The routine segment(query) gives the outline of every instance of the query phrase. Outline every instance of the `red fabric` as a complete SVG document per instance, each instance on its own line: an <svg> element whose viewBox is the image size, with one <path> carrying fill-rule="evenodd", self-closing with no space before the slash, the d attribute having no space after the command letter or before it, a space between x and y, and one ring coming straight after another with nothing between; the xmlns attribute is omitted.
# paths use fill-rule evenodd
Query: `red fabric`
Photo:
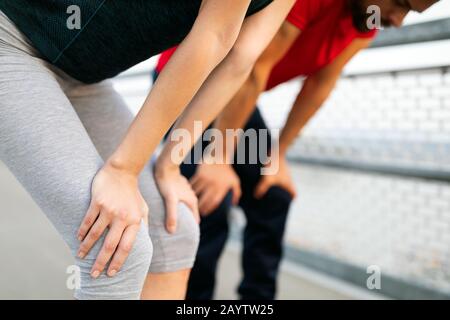
<svg viewBox="0 0 450 320"><path fill-rule="evenodd" d="M176 50L176 46L172 48L167 50L161 54L157 63L156 68L156 70L159 74L163 69L166 64L167 64L170 59L170 58Z"/></svg>
<svg viewBox="0 0 450 320"><path fill-rule="evenodd" d="M298 0L286 19L288 21L303 31L283 59L273 68L266 90L269 90L276 86L299 76L308 76L316 72L329 64L356 38L373 38L376 34L376 30L366 33L360 33L354 28L351 14L346 4L346 0ZM157 71L160 72L176 49L170 49L162 54L157 67Z"/></svg>

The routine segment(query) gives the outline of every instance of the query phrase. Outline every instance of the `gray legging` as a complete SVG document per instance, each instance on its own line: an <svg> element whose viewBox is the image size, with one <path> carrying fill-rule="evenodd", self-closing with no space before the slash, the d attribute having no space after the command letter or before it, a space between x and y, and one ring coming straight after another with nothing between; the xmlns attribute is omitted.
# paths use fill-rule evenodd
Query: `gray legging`
<svg viewBox="0 0 450 320"><path fill-rule="evenodd" d="M79 244L75 234L89 206L91 183L96 173L102 166L104 161L117 146L133 119L132 114L108 81L93 85L85 85L69 77L40 58L36 50L0 10L0 160L4 162L37 203L61 235L75 257ZM75 291L76 299L138 299L147 273L171 272L192 267L197 249L199 237L199 229L191 213L184 204L180 204L178 230L174 235L169 235L164 228L165 213L164 205L153 179L149 165L140 176L140 189L149 206L150 212L149 227L143 224L133 248L121 271L112 279L103 274L97 279L91 279L89 272L105 238L99 241L84 260L76 259L81 271L81 288Z"/></svg>

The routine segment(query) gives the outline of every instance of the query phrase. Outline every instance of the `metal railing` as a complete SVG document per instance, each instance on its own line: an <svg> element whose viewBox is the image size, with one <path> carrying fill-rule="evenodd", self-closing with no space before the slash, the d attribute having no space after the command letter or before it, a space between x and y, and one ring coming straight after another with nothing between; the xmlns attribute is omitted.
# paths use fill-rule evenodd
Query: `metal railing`
<svg viewBox="0 0 450 320"><path fill-rule="evenodd" d="M382 30L372 46L372 48L386 47L389 46L409 44L421 42L437 41L440 40L450 39L450 18L448 19L444 19L412 25L406 26L400 29L393 29L393 28Z"/></svg>
<svg viewBox="0 0 450 320"><path fill-rule="evenodd" d="M408 166L396 165L393 163L362 162L354 159L341 159L330 156L320 157L314 157L296 150L294 145L294 151L289 154L289 159L294 162L317 166L334 168L395 176L419 178L422 179L450 182L450 170L445 170L433 168L420 168L412 166ZM372 48L381 48L393 46L450 39L450 18L408 26L401 29L388 29L381 31L379 35L372 46ZM441 72L443 74L448 73L450 69L450 65L443 65L443 66L432 68L425 67L424 69L419 67L406 70L397 71L397 70L363 73L355 75L349 74L344 75L342 79L349 79L356 82L361 78L368 78L382 75L394 78L406 72L408 73L421 72L425 70ZM296 145L302 140L300 138Z"/></svg>

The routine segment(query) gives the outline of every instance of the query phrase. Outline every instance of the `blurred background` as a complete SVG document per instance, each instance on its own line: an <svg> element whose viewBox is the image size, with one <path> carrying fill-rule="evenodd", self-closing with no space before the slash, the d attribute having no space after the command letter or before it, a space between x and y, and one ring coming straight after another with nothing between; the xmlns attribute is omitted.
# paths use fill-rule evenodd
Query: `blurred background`
<svg viewBox="0 0 450 320"><path fill-rule="evenodd" d="M407 26L400 30L384 30L372 47L356 57L346 69L331 98L310 123L289 154L299 195L291 210L285 242L286 246L278 297L285 299L450 299L450 1L442 1L423 15L410 14L407 19ZM71 293L66 287L66 267L73 263L68 251L44 216L4 166L0 162L0 203L3 211L0 215L0 299L71 299ZM219 287L217 298L233 299L240 275L239 255L240 249L240 229L244 221L238 209L230 215L234 231L219 271ZM131 109L137 113L151 85L150 73L155 63L155 57L114 79L116 89L122 93ZM303 79L297 79L266 94L258 102L270 128L281 128ZM381 272L381 289L369 290L367 284L369 266L376 266Z"/></svg>

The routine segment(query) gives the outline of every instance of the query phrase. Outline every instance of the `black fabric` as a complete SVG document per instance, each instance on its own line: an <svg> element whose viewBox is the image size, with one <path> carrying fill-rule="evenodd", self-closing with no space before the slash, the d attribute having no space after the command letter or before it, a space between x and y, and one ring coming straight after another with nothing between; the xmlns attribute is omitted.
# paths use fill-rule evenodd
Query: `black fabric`
<svg viewBox="0 0 450 320"><path fill-rule="evenodd" d="M282 246L287 217L292 199L287 191L278 187L272 187L262 199L255 199L253 195L256 186L259 181L262 164L237 164L233 166L241 181L242 195L239 205L243 210L247 220L244 232L243 241L242 266L244 276L238 289L241 300L256 299L271 300L275 298L276 290L276 283L279 266L283 253ZM231 192L225 198L219 207L210 216L202 218L200 226L201 235L199 249L189 282L187 298L191 300L208 300L213 298L215 283L217 264L225 245L228 235L228 214L231 207ZM246 126L245 130L254 129L268 129L260 113L257 108ZM183 175L189 178L195 173L196 165L192 164L183 164L181 168ZM203 147L207 146L206 142ZM250 150L247 146L246 150Z"/></svg>
<svg viewBox="0 0 450 320"><path fill-rule="evenodd" d="M202 0L0 0L0 8L19 28L31 41L44 57L48 61L54 64L73 77L85 83L93 83L113 77L131 67L180 43L186 36L190 30L197 16ZM67 19L72 15L67 12L67 8L72 5L77 5L81 12L81 29L70 30L67 26ZM247 15L253 14L270 4L274 0L252 0Z"/></svg>

